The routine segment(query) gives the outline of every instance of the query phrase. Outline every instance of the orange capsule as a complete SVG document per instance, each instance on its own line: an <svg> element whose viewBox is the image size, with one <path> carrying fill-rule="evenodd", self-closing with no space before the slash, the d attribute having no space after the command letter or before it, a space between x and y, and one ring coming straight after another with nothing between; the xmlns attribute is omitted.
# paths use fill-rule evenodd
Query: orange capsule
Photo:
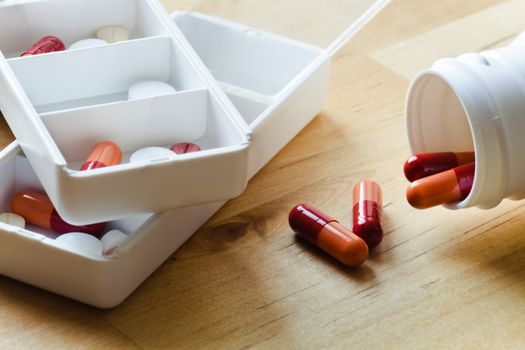
<svg viewBox="0 0 525 350"><path fill-rule="evenodd" d="M112 142L107 141L103 141L96 144L87 158L86 162L84 164L81 168L82 171L105 167L120 164L122 157L122 153L118 145Z"/></svg>
<svg viewBox="0 0 525 350"><path fill-rule="evenodd" d="M475 171L475 163L468 163L440 173L417 180L411 183L406 194L408 202L414 207L420 209L424 209L443 204L460 201L466 198L470 192L474 181Z"/></svg>
<svg viewBox="0 0 525 350"><path fill-rule="evenodd" d="M62 234L74 232L83 232L98 237L101 235L105 225L102 223L89 225L79 226L72 225L64 221L58 214L50 200L45 194L29 191L24 191L19 193L13 198L12 205L12 212L24 218L28 223Z"/></svg>
<svg viewBox="0 0 525 350"><path fill-rule="evenodd" d="M368 248L364 240L353 233L338 222L320 211L306 204L302 204L293 208L289 215L289 223L291 228L298 234L323 250L344 264L351 267L357 267L363 264L368 257Z"/></svg>
<svg viewBox="0 0 525 350"><path fill-rule="evenodd" d="M439 152L437 153L420 153L411 155L404 164L404 172L407 179L412 182L418 179L436 174L453 168L465 164L475 161L475 152Z"/></svg>
<svg viewBox="0 0 525 350"><path fill-rule="evenodd" d="M369 248L372 248L378 245L383 239L383 232L380 220L382 205L382 195L380 186L374 181L365 180L355 185L353 191L353 226L352 231L366 242Z"/></svg>

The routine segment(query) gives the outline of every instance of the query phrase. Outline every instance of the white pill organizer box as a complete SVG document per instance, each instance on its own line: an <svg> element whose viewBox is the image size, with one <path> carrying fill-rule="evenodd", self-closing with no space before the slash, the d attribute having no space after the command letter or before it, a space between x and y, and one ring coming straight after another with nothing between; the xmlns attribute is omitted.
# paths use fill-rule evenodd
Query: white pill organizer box
<svg viewBox="0 0 525 350"><path fill-rule="evenodd" d="M106 257L53 239L56 235L29 224L24 229L0 223L0 273L16 279L97 307L106 308L118 305L229 199L242 193L248 181L322 109L328 90L331 55L386 4L386 0L355 1L359 11L346 31L325 49L199 13L179 12L169 16L157 0L0 0L0 109L18 140L0 152L0 212L10 212L13 195L25 189L46 191L61 217L74 225L108 221L107 231L117 228L129 235L113 257ZM104 46L20 57L21 53L45 35L54 35L62 39L67 47L78 40L92 38L100 27L119 25L130 31L129 40ZM123 164L84 172L78 170L94 144L104 140L114 141L123 149ZM138 149L153 146L165 146L184 141L199 144L203 151L134 163L129 163L129 156ZM176 89L174 93L128 101L127 90L131 85L144 80L165 81Z"/></svg>

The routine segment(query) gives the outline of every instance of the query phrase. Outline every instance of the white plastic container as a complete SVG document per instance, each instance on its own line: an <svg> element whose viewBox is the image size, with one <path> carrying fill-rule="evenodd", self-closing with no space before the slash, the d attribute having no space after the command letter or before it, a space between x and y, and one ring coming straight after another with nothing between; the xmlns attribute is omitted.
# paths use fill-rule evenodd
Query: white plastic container
<svg viewBox="0 0 525 350"><path fill-rule="evenodd" d="M253 141L247 153L246 168L247 178L251 177L267 162L307 123L321 110L328 88L330 54L316 47L211 17L193 13L178 13L173 18L184 18L185 24L177 21L183 30L201 33L203 42L211 44L209 37L231 47L226 53L229 59L221 62L212 49L208 57L200 50L198 40L188 37L197 52L188 51L189 62L204 65L196 53L201 56L231 100L218 88L218 95L224 95L226 109L239 110L249 134L253 134ZM54 234L31 225L23 229L0 223L0 273L33 285L100 308L114 307L121 302L223 205L223 200L152 214L136 215L110 221L105 231L117 229L128 234L128 238L112 257L106 257L77 249L54 239ZM18 145L14 143L0 153L0 211L9 211L12 196L22 189L47 190ZM236 55L246 55L246 50L253 50L267 57L275 57L283 51L296 54L279 73L285 76L278 84L263 76L276 68L261 59L258 63L265 69L258 72L240 67ZM65 145L70 137L58 129L71 118L76 118L80 124L86 119L97 118L81 107L57 112L42 111L41 116L44 125ZM97 106L97 110L108 116L116 114L140 118L135 112L141 101L132 108L129 103L114 102ZM370 11L365 11L350 28L350 34L355 33L385 5L386 1L370 1ZM202 98L210 92L199 88L177 94L176 98L188 98L191 102L185 107L200 110ZM77 149L64 147L63 152L74 160ZM145 41L152 45L164 45L165 37ZM246 32L260 33L253 42L245 37ZM202 76L216 84L207 70ZM82 125L97 128L96 119L91 122ZM158 97L154 103L162 104L165 97ZM205 172L215 171L214 167L202 167ZM170 106L158 106L160 114ZM99 205L100 199L93 198L93 206ZM224 72L237 74L227 78ZM71 133L82 133L85 131L74 129ZM244 74L254 74L245 79ZM141 6L150 2L140 1ZM352 35L344 34L345 40ZM216 50L223 46L217 43ZM180 33L181 41L186 41ZM18 74L24 75L22 68ZM179 29L174 25L175 33Z"/></svg>
<svg viewBox="0 0 525 350"><path fill-rule="evenodd" d="M171 208L231 198L243 192L248 179L247 163L250 134L247 125L235 110L201 63L193 59L192 50L157 0L34 0L5 2L0 7L0 108L61 217L74 224L84 224L111 220L142 212L156 212ZM73 42L95 36L98 29L109 25L119 25L131 31L130 40L93 48L64 51L41 55L18 57L21 52L45 35L55 35L62 39L67 47ZM123 164L85 172L78 171L94 144L104 140L116 142L124 152ZM138 149L152 146L170 146L183 140L200 144L202 152L135 163L128 162L129 155ZM128 101L126 92L130 86L143 80L157 80L167 82L178 91L167 95Z"/></svg>
<svg viewBox="0 0 525 350"><path fill-rule="evenodd" d="M483 208L495 207L503 198L521 199L525 197L525 110L525 41L523 36L507 47L475 54L466 54L454 59L449 58L438 60L432 67L418 74L413 81L408 92L406 112L409 142L412 152L417 153L447 151L475 151L476 163L474 184L468 197L462 201L446 206L455 209L476 206Z"/></svg>

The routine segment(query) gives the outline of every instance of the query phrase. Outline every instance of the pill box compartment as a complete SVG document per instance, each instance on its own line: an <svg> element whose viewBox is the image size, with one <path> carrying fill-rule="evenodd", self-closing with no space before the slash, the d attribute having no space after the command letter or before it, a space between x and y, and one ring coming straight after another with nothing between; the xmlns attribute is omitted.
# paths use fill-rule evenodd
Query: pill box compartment
<svg viewBox="0 0 525 350"><path fill-rule="evenodd" d="M111 258L83 251L81 247L72 247L53 239L56 235L49 231L30 225L24 229L8 225L0 222L0 273L4 275L100 308L112 307L120 303L139 285L220 207L223 203L209 203L203 205L174 210L156 214L144 214L113 221L107 224L106 231L118 229L129 235L128 239L118 248L116 256ZM0 171L3 175L0 179L0 212L10 212L11 200L18 191L29 189L43 192L43 188L28 161L15 141L0 153Z"/></svg>
<svg viewBox="0 0 525 350"><path fill-rule="evenodd" d="M213 75L230 100L249 125L252 135L248 168L249 177L253 176L265 164L320 112L327 96L330 73L331 58L321 48L219 18L196 12L172 12L172 19L205 65Z"/></svg>
<svg viewBox="0 0 525 350"><path fill-rule="evenodd" d="M65 41L91 36L102 25L122 25L132 29L132 40L93 48L64 51L34 56L5 58L0 55L0 106L10 126L56 208L63 218L74 224L85 224L112 220L138 213L152 212L230 198L242 193L248 180L247 162L250 134L247 125L231 106L214 81L208 78L203 65L193 60L189 46L156 0L127 2L119 0L95 1L72 1L77 7L69 5L69 1L40 0L0 6L0 17L11 13L30 18L40 11L58 11L53 21L30 28L38 36L51 33L62 34L70 23L69 17L78 18L79 8L85 10L78 32ZM85 172L77 171L95 143L104 140L116 142L125 151L124 164ZM156 159L140 163L127 163L130 153L142 147L171 145L182 141L196 142L203 148L202 152ZM158 80L167 82L177 89L175 93L132 101L127 101L127 89L133 84L145 80ZM12 42L0 40L0 48L11 53L21 51ZM111 9L98 20L100 7Z"/></svg>
<svg viewBox="0 0 525 350"><path fill-rule="evenodd" d="M0 19L0 49L7 58L17 57L42 37L48 35L58 36L64 43L68 47L76 41L95 37L97 28L118 25L124 27L130 32L130 39L136 39L169 34L168 30L159 20L157 11L149 1L137 0L31 0L23 0L13 1L7 0L1 4Z"/></svg>

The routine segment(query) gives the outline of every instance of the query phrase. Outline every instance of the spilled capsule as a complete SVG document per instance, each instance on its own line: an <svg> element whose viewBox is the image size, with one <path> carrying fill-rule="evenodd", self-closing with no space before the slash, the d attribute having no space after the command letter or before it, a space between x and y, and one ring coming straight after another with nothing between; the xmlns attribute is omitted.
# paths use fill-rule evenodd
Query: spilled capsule
<svg viewBox="0 0 525 350"><path fill-rule="evenodd" d="M406 193L407 199L411 206L420 209L424 209L443 204L457 202L463 200L469 195L474 181L475 171L475 163L468 163L440 173L419 179L411 183Z"/></svg>
<svg viewBox="0 0 525 350"><path fill-rule="evenodd" d="M350 267L357 267L363 264L368 257L368 248L364 240L359 237L335 220L331 218L317 209L307 204L300 204L293 208L289 215L289 223L292 230L324 251L344 264Z"/></svg>
<svg viewBox="0 0 525 350"><path fill-rule="evenodd" d="M439 152L437 153L417 153L410 156L406 161L404 165L404 172L407 179L412 182L418 179L436 174L456 167L465 164L475 161L475 152Z"/></svg>

